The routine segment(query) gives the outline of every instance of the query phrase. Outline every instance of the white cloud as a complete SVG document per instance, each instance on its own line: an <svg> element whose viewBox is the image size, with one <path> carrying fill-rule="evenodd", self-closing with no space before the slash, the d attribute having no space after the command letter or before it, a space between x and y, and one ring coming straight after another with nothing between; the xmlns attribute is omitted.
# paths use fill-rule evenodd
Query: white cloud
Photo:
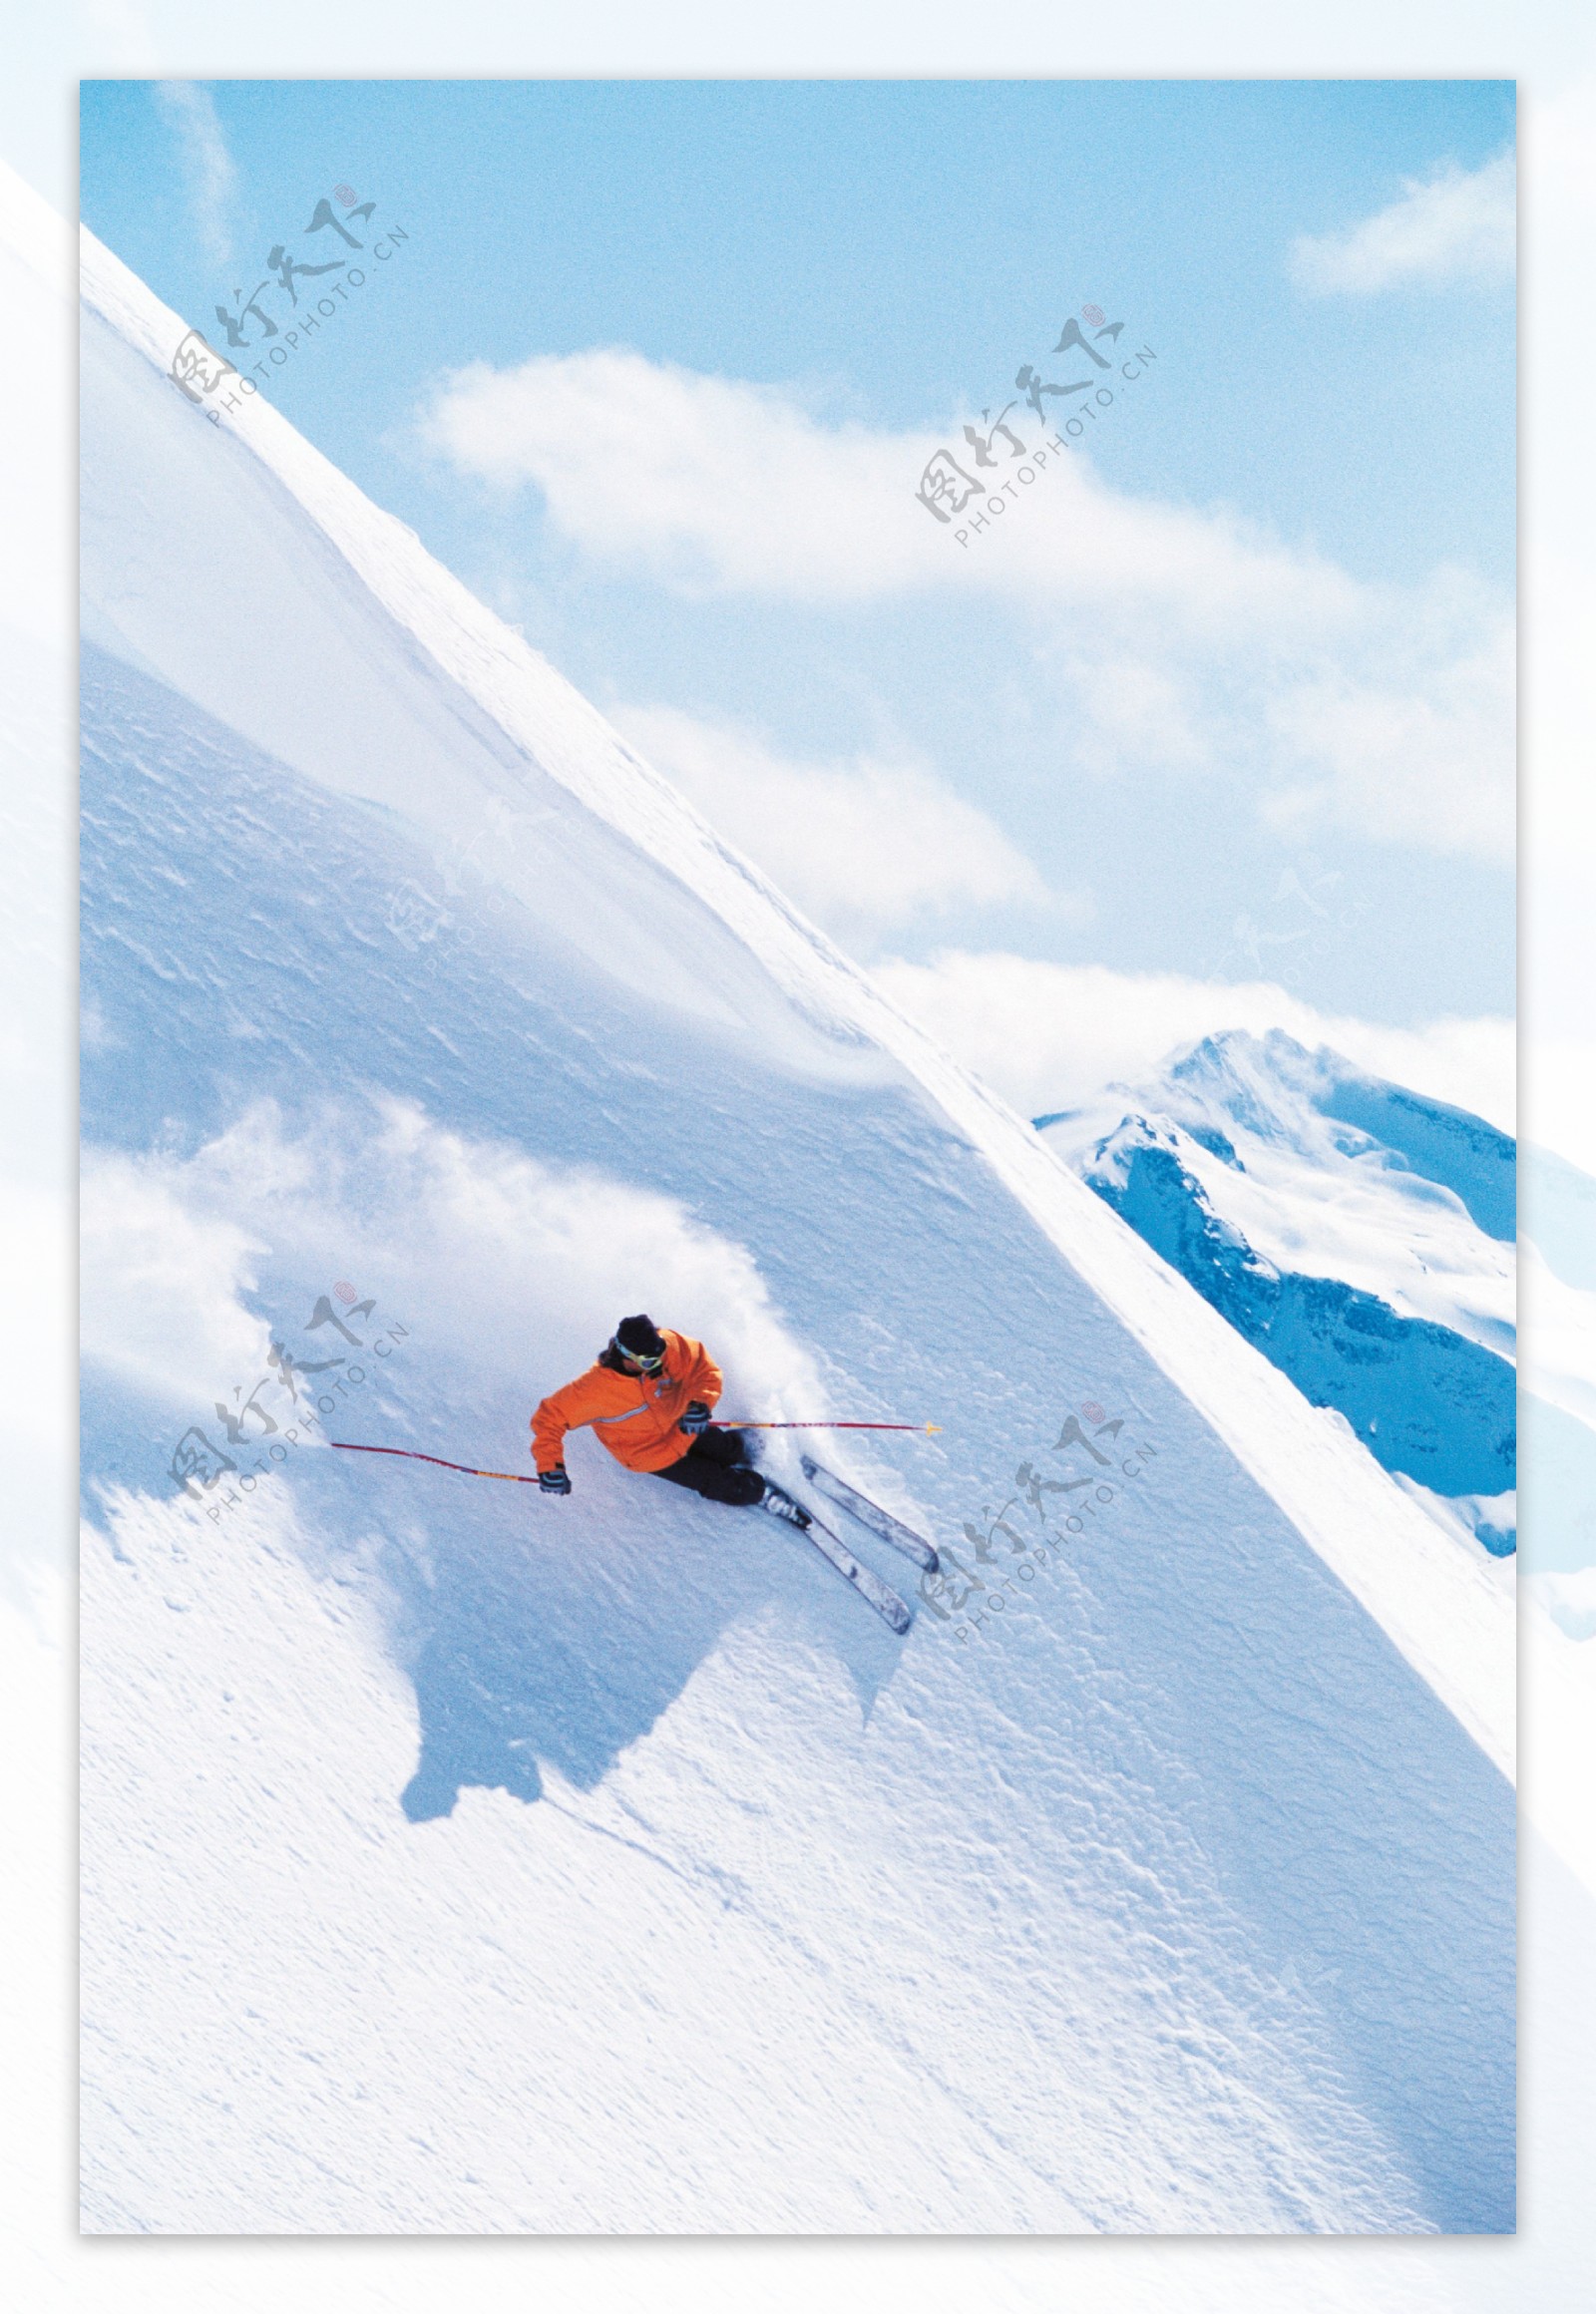
<svg viewBox="0 0 1596 2314"><path fill-rule="evenodd" d="M1032 502L1013 501L1005 532L962 550L916 499L921 472L944 436L827 424L790 391L653 363L627 349L600 349L567 357L537 357L509 371L477 363L446 378L420 422L424 439L460 469L503 489L531 483L543 493L554 527L589 558L646 569L684 587L831 601L870 599L905 590L1028 592L1045 579L1059 604L1139 606L1158 596L1204 634L1220 631L1240 611L1267 607L1305 632L1357 598L1352 582L1327 562L1283 549L1229 517L1200 515L1110 493L1081 458L1056 453L1032 486Z"/></svg>
<svg viewBox="0 0 1596 2314"><path fill-rule="evenodd" d="M1050 895L1035 868L985 815L915 764L861 757L839 762L797 762L778 757L749 732L701 721L674 709L659 706L613 711L611 718L649 760L675 782L715 828L758 864L799 906L840 942L869 944L880 934L953 906L1046 905ZM1088 911L1077 902L1064 905L1077 921Z"/></svg>
<svg viewBox="0 0 1596 2314"><path fill-rule="evenodd" d="M1372 294L1406 283L1490 282L1511 279L1515 265L1516 227L1515 161L1509 150L1471 173L1452 166L1427 182L1408 181L1400 199L1350 227L1320 235L1300 236L1293 244L1288 267L1297 284L1315 294Z"/></svg>
<svg viewBox="0 0 1596 2314"><path fill-rule="evenodd" d="M1361 582L1320 554L1291 548L1227 512L1200 512L1113 492L1077 454L1058 455L992 533L961 549L915 500L916 482L939 437L827 424L788 393L648 362L631 351L596 351L495 371L480 365L446 379L422 422L427 440L457 466L502 489L528 484L543 492L552 529L580 555L681 590L844 604L927 593L998 596L1017 644L1052 668L1083 763L1105 771L1173 770L1255 788L1265 817L1355 829L1366 837L1498 861L1512 857L1513 787L1510 609L1497 594L1450 572L1410 588Z"/></svg>
<svg viewBox="0 0 1596 2314"><path fill-rule="evenodd" d="M156 87L157 103L180 143L191 204L208 260L221 267L230 263L233 254L227 212L234 182L234 168L209 90L200 84L184 81L160 81Z"/></svg>
<svg viewBox="0 0 1596 2314"><path fill-rule="evenodd" d="M785 392L654 363L627 349L602 349L566 357L538 357L505 372L477 363L448 377L422 424L426 438L457 466L502 488L532 482L543 492L555 527L592 557L646 564L663 576L691 585L824 598L874 595L906 583L935 582L930 520L913 502L914 481L936 444L884 436L857 425L826 428Z"/></svg>
<svg viewBox="0 0 1596 2314"><path fill-rule="evenodd" d="M1511 858L1512 767L1515 753L1515 636L1504 612L1473 646L1418 673L1406 683L1324 673L1285 687L1269 705L1271 724L1306 773L1300 784L1284 783L1266 800L1265 817L1287 833L1322 819L1423 846L1489 859Z"/></svg>
<svg viewBox="0 0 1596 2314"><path fill-rule="evenodd" d="M1006 955L951 952L924 965L895 961L873 967L872 977L887 995L1024 1116L1077 1106L1110 1082L1133 1081L1154 1071L1176 1048L1233 1027L1260 1034L1279 1027L1310 1048L1326 1044L1372 1072L1465 1108L1509 1131L1514 1130L1514 1024L1505 1018L1444 1019L1414 1031L1320 1012L1268 981L1226 983L1166 974L1127 974L1096 965L1070 966Z"/></svg>

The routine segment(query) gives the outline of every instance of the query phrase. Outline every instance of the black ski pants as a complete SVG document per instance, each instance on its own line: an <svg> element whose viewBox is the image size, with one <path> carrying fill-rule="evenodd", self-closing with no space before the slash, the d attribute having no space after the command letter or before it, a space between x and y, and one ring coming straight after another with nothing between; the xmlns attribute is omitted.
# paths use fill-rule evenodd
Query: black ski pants
<svg viewBox="0 0 1596 2314"><path fill-rule="evenodd" d="M747 1443L742 1433L735 1430L708 1430L695 1437L685 1453L675 1462L652 1474L683 1486L712 1501L743 1507L755 1505L764 1497L765 1481L747 1460Z"/></svg>

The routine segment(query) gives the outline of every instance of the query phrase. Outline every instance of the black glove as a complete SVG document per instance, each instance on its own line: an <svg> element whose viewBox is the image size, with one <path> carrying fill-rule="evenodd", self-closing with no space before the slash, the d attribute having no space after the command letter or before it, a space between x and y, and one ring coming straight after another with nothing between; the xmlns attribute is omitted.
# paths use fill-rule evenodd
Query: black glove
<svg viewBox="0 0 1596 2314"><path fill-rule="evenodd" d="M572 1493L572 1483L565 1467L563 1463L539 1474L539 1484L542 1491L549 1494L568 1496Z"/></svg>
<svg viewBox="0 0 1596 2314"><path fill-rule="evenodd" d="M704 1433L710 1425L710 1410L703 1401L692 1400L678 1422L678 1428L690 1436L696 1437Z"/></svg>

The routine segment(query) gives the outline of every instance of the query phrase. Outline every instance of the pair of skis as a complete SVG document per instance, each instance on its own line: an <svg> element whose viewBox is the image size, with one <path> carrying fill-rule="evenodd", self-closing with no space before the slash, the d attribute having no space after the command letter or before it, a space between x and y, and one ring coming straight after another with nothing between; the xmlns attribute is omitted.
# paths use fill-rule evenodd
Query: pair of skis
<svg viewBox="0 0 1596 2314"><path fill-rule="evenodd" d="M804 1452L800 1464L812 1487L928 1572L935 1572L940 1562L933 1546L892 1514ZM823 1557L900 1636L910 1628L913 1613L903 1599L852 1553L840 1537L807 1506L808 1525L799 1529Z"/></svg>

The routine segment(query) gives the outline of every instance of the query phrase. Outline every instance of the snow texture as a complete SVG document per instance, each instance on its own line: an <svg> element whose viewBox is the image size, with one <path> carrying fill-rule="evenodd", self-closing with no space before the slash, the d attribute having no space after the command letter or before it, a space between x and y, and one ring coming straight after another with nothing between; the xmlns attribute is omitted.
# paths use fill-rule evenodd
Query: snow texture
<svg viewBox="0 0 1596 2314"><path fill-rule="evenodd" d="M86 236L83 409L86 1342L84 1460L84 2222L92 2231L1504 2231L1514 2217L1513 1621L1504 1590L1014 1118L908 1023L546 665L259 401L212 426L164 375L184 325ZM735 1413L941 1421L937 1437L827 1448L836 1465L953 1555L902 1642L777 1522L708 1506L573 1444L573 1498L326 1450L328 1433L524 1470L528 1409L633 1308L712 1340ZM175 1482L174 1447L197 1431L246 1469ZM770 1456L799 1491L797 1432ZM898 1554L849 1537L896 1584Z"/></svg>

